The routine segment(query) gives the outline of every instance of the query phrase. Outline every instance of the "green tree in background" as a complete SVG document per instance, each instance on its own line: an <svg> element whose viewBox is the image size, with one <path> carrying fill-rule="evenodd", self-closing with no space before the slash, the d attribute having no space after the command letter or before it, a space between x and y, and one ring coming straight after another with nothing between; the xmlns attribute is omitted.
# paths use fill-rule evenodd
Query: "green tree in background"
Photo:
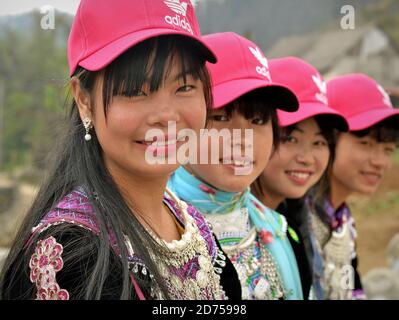
<svg viewBox="0 0 399 320"><path fill-rule="evenodd" d="M32 28L23 32L5 28L1 30L0 45L0 79L4 86L3 109L3 128L2 132L3 146L3 169L9 170L25 166L42 167L44 158L53 142L54 134L63 115L63 109L66 94L67 74L66 44L70 25L70 17L61 15L56 15L55 30L44 30L39 26L42 15L38 12L33 12Z"/></svg>

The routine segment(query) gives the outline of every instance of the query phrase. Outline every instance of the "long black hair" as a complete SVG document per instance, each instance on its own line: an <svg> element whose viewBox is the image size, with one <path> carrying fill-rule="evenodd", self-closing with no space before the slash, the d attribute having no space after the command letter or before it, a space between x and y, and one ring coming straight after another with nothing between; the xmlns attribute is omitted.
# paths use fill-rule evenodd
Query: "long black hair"
<svg viewBox="0 0 399 320"><path fill-rule="evenodd" d="M339 132L330 121L329 116L327 115L320 115L315 117L317 123L321 131L322 136L327 140L328 146L330 154L328 163L327 167L322 176L316 184L309 190L308 194L311 194L312 198L314 202L320 202L325 196L329 189L329 179L332 169L333 164L335 159L335 150L337 139Z"/></svg>
<svg viewBox="0 0 399 320"><path fill-rule="evenodd" d="M100 230L96 244L97 254L94 258L94 266L81 285L80 296L84 299L101 299L104 285L110 273L110 259L113 254L109 237L109 230L111 230L116 242L117 247L121 249L119 263L122 271L121 278L120 299L129 299L134 291L130 281L124 239L124 235L129 237L135 254L141 258L154 277L152 281L158 285L166 298L169 296L157 266L151 257L148 249L154 249L155 242L140 223L124 199L121 192L103 161L103 152L94 130L91 131L92 138L88 143L84 139L85 132L75 100L70 104L66 126L53 151L47 176L38 193L18 233L4 265L0 279L0 299L8 299L13 288L13 282L23 275L18 271L25 269L31 252L24 247L33 227L39 224L44 215L54 208L60 200L78 187L83 187L89 198L96 215L96 219ZM138 44L121 55L109 65L100 71L92 72L79 67L74 74L80 81L81 88L92 97L98 78L103 76L103 107L106 116L112 97L119 95L132 96L147 83L152 92L158 90L171 70L173 62L179 62L184 81L188 74L202 81L207 109L211 109L212 99L210 78L205 65L205 58L199 46L195 41L182 36L173 35L153 38ZM148 280L137 278L140 287L145 288L149 286ZM72 227L64 223L63 228Z"/></svg>

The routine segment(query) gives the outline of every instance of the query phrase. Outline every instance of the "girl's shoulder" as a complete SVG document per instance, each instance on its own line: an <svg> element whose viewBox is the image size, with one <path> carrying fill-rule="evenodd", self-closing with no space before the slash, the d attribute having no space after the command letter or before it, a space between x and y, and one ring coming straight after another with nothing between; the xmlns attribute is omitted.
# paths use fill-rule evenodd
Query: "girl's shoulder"
<svg viewBox="0 0 399 320"><path fill-rule="evenodd" d="M96 214L95 205L98 210L102 210L101 204L95 193L94 193L89 196L82 187L78 187L63 197L51 210L46 213L38 224L33 228L30 236L26 243L28 246L33 239L41 238L40 234L45 233L51 235L51 233L45 231L50 230L54 233L68 233L68 229L75 230L81 229L77 234L88 234L89 237L99 238L100 230L100 224ZM119 254L119 249L116 243L116 237L114 232L107 224L107 234L109 242L114 250ZM76 235L76 232L71 232L71 234Z"/></svg>
<svg viewBox="0 0 399 320"><path fill-rule="evenodd" d="M36 235L53 226L66 223L78 226L97 234L99 233L99 227L92 202L82 188L77 188L62 198L50 211L45 214L41 220L32 230L32 236Z"/></svg>
<svg viewBox="0 0 399 320"><path fill-rule="evenodd" d="M85 290L83 284L87 283L88 278L94 271L100 251L106 250L99 236L100 230L93 205L90 199L82 189L75 189L61 199L50 211L45 214L39 223L33 228L29 237L25 242L24 248L20 262L16 267L24 271L24 277L20 277L19 287L26 289L25 298L30 299L35 298L41 300L52 300L85 299ZM122 284L120 273L121 268L117 253L109 250L109 267L111 276L107 276L101 298L115 298L119 297ZM14 297L20 296L20 291L16 293Z"/></svg>

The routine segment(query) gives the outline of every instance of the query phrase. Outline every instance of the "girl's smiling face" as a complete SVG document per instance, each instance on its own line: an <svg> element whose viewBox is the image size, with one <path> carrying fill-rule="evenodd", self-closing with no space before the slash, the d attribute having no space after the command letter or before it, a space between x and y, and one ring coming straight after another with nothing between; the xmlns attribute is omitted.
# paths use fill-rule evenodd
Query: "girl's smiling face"
<svg viewBox="0 0 399 320"><path fill-rule="evenodd" d="M209 117L209 130L216 130L220 133L225 132L229 134L222 135L225 139L219 138L217 163L197 164L191 164L186 167L189 171L201 180L220 190L230 192L241 192L251 185L251 184L262 171L268 162L273 146L273 121L276 121L275 109L263 104L259 97L251 93L240 102L233 103L225 107L210 111ZM216 140L208 139L207 148L199 148L199 152L208 153L208 159L212 159L212 144ZM240 139L234 139L235 132L239 132ZM245 130L250 130L253 135L246 135Z"/></svg>
<svg viewBox="0 0 399 320"><path fill-rule="evenodd" d="M371 136L367 135L360 137L350 133L341 133L338 139L336 149L336 157L333 165L333 169L331 179L337 188L341 188L349 193L356 192L369 195L374 193L380 185L385 174L392 167L392 157L396 147L395 142L380 142Z"/></svg>
<svg viewBox="0 0 399 320"><path fill-rule="evenodd" d="M290 131L282 135L280 146L273 155L265 169L259 178L265 198L276 204L278 204L286 198L300 198L314 185L319 181L327 167L329 162L330 152L327 139L323 136L315 118L309 118L294 125Z"/></svg>
<svg viewBox="0 0 399 320"><path fill-rule="evenodd" d="M197 132L205 126L206 112L206 105L201 81L188 74L184 83L179 66L175 64L161 87L156 92L151 92L146 84L135 96L128 97L120 95L112 98L106 118L102 107L96 108L93 117L96 134L103 151L105 162L108 168L112 168L133 174L146 176L157 175L166 175L176 170L179 164L168 164L168 152L175 153L183 142L178 142L177 136L168 136L168 122L173 121L176 125L177 133L184 128L190 128ZM169 144L164 146L160 145L155 149L158 155L165 154L166 164L151 164L146 161L146 151L152 141L146 141L146 133L152 129L158 129L164 133L164 138ZM100 107L102 99L101 94L97 94L95 104Z"/></svg>
<svg viewBox="0 0 399 320"><path fill-rule="evenodd" d="M80 87L79 82L72 83L75 98L78 103L81 118L90 117L94 126L92 130L101 147L103 159L108 169L122 177L167 178L179 165L177 161L168 162L169 154L174 154L183 142L177 140L177 134L182 129L190 129L198 133L205 125L207 108L211 105L210 81L203 57L199 56L197 49L187 38L169 36L150 39L132 48L95 76L90 89ZM155 150L158 156L165 154L165 164L151 163L148 159L148 149ZM159 134L158 143L151 145L154 141L145 136L155 128ZM176 126L176 132L167 132L170 121Z"/></svg>

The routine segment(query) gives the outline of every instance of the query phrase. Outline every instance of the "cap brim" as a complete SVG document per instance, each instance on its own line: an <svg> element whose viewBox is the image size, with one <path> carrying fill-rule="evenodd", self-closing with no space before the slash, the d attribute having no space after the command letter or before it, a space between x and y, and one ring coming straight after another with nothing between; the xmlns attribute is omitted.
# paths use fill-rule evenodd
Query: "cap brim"
<svg viewBox="0 0 399 320"><path fill-rule="evenodd" d="M213 52L200 38L183 31L158 28L154 29L143 30L128 34L110 43L79 62L79 65L90 71L96 71L105 67L118 57L120 55L133 46L141 42L157 36L168 35L181 35L193 40L199 45L200 51L202 49L207 62L216 63L217 59L215 54ZM71 76L75 70L71 70Z"/></svg>
<svg viewBox="0 0 399 320"><path fill-rule="evenodd" d="M317 116L323 116L326 120L328 117L328 123L330 123L332 127L337 129L341 131L349 131L349 126L347 120L337 111L331 108L326 107L324 104L315 102L309 102L307 103L300 103L298 111L293 113L286 112L282 111L278 111L278 117L280 126L284 127L292 125L312 117Z"/></svg>
<svg viewBox="0 0 399 320"><path fill-rule="evenodd" d="M399 109L389 109L385 107L383 108L377 108L373 110L368 110L364 112L357 114L353 116L347 117L349 124L349 130L352 131L364 130L382 121L392 117L397 119L399 128Z"/></svg>
<svg viewBox="0 0 399 320"><path fill-rule="evenodd" d="M289 89L280 84L272 83L269 84L264 81L256 79L238 79L229 81L213 86L214 104L215 109L221 108L242 96L254 90L260 90L264 91L265 101L269 102L278 109L290 112L296 111L298 108L298 101L296 95Z"/></svg>

